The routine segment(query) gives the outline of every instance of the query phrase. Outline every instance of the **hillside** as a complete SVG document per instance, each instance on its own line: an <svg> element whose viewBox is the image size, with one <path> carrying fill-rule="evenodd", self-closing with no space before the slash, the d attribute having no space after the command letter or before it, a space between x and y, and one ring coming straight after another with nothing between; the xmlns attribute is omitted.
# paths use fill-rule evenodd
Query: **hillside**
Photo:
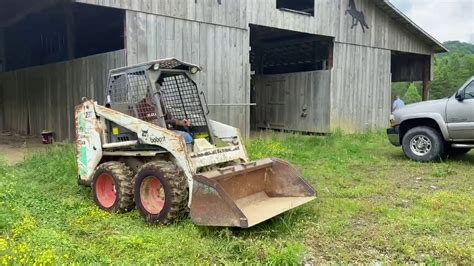
<svg viewBox="0 0 474 266"><path fill-rule="evenodd" d="M448 41L444 43L444 46L449 50L452 55L452 53L467 54L474 54L474 44L466 43L458 41ZM439 57L449 54L450 53L442 53L444 54L440 54Z"/></svg>

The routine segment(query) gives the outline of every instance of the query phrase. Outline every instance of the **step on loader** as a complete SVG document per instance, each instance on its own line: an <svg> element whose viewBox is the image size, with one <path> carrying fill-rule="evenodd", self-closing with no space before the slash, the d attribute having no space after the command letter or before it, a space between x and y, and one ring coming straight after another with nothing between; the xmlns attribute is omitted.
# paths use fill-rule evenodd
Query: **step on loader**
<svg viewBox="0 0 474 266"><path fill-rule="evenodd" d="M276 159L266 159L250 162L238 129L209 119L207 104L204 94L198 90L194 77L201 71L197 65L182 62L176 59L166 59L112 70L109 75L105 104L101 105L92 100L83 99L83 103L76 107L75 118L76 123L78 176L78 184L92 187L92 198L100 209L111 212L127 212L136 207L147 223L168 224L189 211L192 221L198 225L248 228L315 199L315 191L289 163Z"/></svg>

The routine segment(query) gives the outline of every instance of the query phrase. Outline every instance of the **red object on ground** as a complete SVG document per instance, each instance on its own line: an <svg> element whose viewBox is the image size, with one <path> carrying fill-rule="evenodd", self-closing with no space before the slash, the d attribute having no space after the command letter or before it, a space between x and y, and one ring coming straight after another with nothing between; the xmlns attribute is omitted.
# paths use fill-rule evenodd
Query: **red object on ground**
<svg viewBox="0 0 474 266"><path fill-rule="evenodd" d="M41 133L42 137L42 143L45 144L52 144L54 141L54 133L49 131L44 131Z"/></svg>

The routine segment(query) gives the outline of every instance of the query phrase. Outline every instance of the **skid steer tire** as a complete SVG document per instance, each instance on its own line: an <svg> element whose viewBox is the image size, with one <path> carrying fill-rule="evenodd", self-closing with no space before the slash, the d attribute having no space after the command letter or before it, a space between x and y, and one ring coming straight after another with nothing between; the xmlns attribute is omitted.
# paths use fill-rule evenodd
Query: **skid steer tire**
<svg viewBox="0 0 474 266"><path fill-rule="evenodd" d="M187 181L185 176L181 169L171 162L165 161L156 161L144 165L139 169L135 178L135 200L138 211L147 223L156 224L169 224L173 222L184 213L187 207L189 191Z"/></svg>
<svg viewBox="0 0 474 266"><path fill-rule="evenodd" d="M99 208L105 211L113 213L123 213L131 211L135 206L133 194L133 174L129 167L122 163L118 162L108 162L102 164L97 167L93 177L92 186L92 196L94 201Z"/></svg>

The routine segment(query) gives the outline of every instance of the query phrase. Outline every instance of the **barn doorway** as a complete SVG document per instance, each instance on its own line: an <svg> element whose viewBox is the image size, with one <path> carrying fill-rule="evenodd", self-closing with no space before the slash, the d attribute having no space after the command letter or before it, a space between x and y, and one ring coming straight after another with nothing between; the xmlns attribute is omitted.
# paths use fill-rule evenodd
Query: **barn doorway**
<svg viewBox="0 0 474 266"><path fill-rule="evenodd" d="M403 97L410 83L415 83L422 100L427 101L429 98L429 87L432 76L431 69L432 64L430 55L425 55L392 51L391 56L392 93L392 101L398 96Z"/></svg>
<svg viewBox="0 0 474 266"><path fill-rule="evenodd" d="M251 130L265 129L298 131L303 132L326 133L329 129L329 101L330 81L333 53L333 38L319 35L315 35L261 26L250 25L250 44L251 48L250 59L252 73L251 78L251 101L257 105L251 107Z"/></svg>
<svg viewBox="0 0 474 266"><path fill-rule="evenodd" d="M125 11L117 9L56 0L41 1L33 0L4 0L0 5L0 71L11 71L35 66L51 64L108 52L124 49L125 45L124 36Z"/></svg>

